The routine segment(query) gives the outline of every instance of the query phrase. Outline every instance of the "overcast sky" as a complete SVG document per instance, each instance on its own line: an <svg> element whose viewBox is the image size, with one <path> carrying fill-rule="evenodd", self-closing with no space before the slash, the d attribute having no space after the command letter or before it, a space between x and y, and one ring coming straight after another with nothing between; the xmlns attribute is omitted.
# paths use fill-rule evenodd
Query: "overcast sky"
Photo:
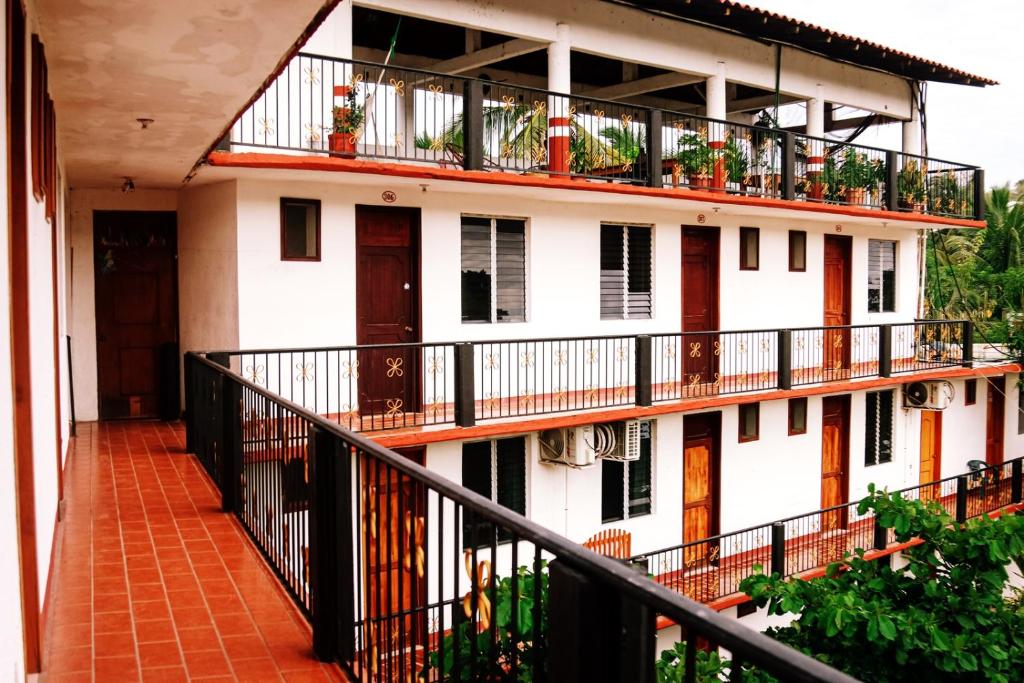
<svg viewBox="0 0 1024 683"><path fill-rule="evenodd" d="M928 156L979 165L986 170L986 185L1002 184L1024 178L1024 25L1024 3L1020 0L860 0L852 4L849 0L747 0L748 4L866 39L999 81L999 86L976 87L930 83L927 90ZM863 136L857 140L870 144L883 140L899 145L898 126L888 126L881 138L873 140Z"/></svg>

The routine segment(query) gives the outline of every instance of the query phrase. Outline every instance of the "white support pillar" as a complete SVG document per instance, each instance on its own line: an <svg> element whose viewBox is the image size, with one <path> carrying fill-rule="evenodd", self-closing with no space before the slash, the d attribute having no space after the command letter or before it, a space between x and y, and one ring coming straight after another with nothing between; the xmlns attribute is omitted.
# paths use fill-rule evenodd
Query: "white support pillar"
<svg viewBox="0 0 1024 683"><path fill-rule="evenodd" d="M302 51L340 59L351 59L353 54L352 41L352 10L353 0L341 0L305 44Z"/></svg>
<svg viewBox="0 0 1024 683"><path fill-rule="evenodd" d="M726 125L720 122L726 120L727 108L727 83L725 73L725 61L718 61L716 65L716 72L706 79L706 107L707 117L716 120L708 123L708 147L714 151L713 158L713 168L707 170L711 173L711 184L714 189L725 189L726 174L724 154L720 152L725 146L727 134Z"/></svg>
<svg viewBox="0 0 1024 683"><path fill-rule="evenodd" d="M811 98L807 101L806 124L806 135L812 139L807 140L808 151L807 166L807 174L809 183L808 194L809 198L819 200L824 197L824 188L820 181L820 177L823 170L824 154L824 143L819 139L824 137L825 109L825 100L822 85L817 84L815 97Z"/></svg>
<svg viewBox="0 0 1024 683"><path fill-rule="evenodd" d="M902 150L905 154L916 155L921 155L922 149L922 132L920 122L920 114L915 103L913 103L911 109L911 119L902 123Z"/></svg>
<svg viewBox="0 0 1024 683"><path fill-rule="evenodd" d="M344 113L349 110L348 101L353 73L351 64L324 59L313 59L307 66L315 75L307 78L323 79L323 90L314 96L323 110L324 135L329 149L348 155L353 154L356 140L360 136L349 133L335 135L333 125L335 108L340 107ZM348 60L352 58L352 10L353 0L341 0L307 41L301 51L329 58ZM304 68L299 73L306 73Z"/></svg>
<svg viewBox="0 0 1024 683"><path fill-rule="evenodd" d="M553 173L566 174L570 172L570 107L568 98L550 96L548 103L548 170ZM556 26L556 39L550 43L547 50L548 58L548 88L551 92L569 94L571 90L570 54L571 50L570 33L570 25L559 22Z"/></svg>

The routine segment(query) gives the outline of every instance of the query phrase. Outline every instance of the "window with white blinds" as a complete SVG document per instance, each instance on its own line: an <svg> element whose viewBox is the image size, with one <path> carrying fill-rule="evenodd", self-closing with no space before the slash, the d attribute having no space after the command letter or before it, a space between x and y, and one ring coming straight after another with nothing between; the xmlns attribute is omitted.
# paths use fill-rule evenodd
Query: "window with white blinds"
<svg viewBox="0 0 1024 683"><path fill-rule="evenodd" d="M892 390L877 392L870 392L866 394L865 439L865 465L869 466L884 463L891 462L893 453L893 424L894 394Z"/></svg>
<svg viewBox="0 0 1024 683"><path fill-rule="evenodd" d="M648 226L601 225L601 254L600 302L602 319L650 319L652 311L652 247L651 230Z"/></svg>
<svg viewBox="0 0 1024 683"><path fill-rule="evenodd" d="M521 515L526 513L525 436L501 439L463 444L462 453L462 485L467 488ZM463 547L482 546L490 545L495 526L489 521L476 516L469 508L463 510ZM511 540L511 532L504 529L498 529L497 541L503 542Z"/></svg>
<svg viewBox="0 0 1024 683"><path fill-rule="evenodd" d="M461 235L461 293L463 322L523 322L526 318L525 220L513 219L463 216Z"/></svg>
<svg viewBox="0 0 1024 683"><path fill-rule="evenodd" d="M868 269L868 312L895 312L895 266L896 242L887 240L869 240Z"/></svg>

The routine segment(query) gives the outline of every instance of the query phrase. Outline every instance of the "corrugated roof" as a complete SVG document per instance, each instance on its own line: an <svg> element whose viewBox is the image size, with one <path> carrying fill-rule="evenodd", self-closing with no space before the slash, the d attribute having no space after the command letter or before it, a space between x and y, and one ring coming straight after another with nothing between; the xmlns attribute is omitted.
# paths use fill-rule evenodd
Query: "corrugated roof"
<svg viewBox="0 0 1024 683"><path fill-rule="evenodd" d="M780 14L730 0L606 0L618 4L627 5L686 21L707 25L755 39L784 44L823 55L827 58L873 69L916 80L977 86L996 85L997 81L853 36L848 35Z"/></svg>

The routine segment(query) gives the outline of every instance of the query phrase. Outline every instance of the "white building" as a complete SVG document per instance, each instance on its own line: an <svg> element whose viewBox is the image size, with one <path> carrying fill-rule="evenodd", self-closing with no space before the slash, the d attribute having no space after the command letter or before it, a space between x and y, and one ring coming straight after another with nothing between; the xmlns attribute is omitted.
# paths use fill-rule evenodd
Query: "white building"
<svg viewBox="0 0 1024 683"><path fill-rule="evenodd" d="M0 537L21 547L21 556L6 555L0 577L21 577L20 597L11 590L1 658L32 672L32 617L42 608L71 410L78 420L177 416L182 405L180 357L183 351L229 351L229 365L251 380L401 452L581 544L603 533L605 551L630 557L691 543L651 573L668 575L768 546L770 539L753 533L703 545L696 541L859 500L869 484L900 489L964 473L971 459L996 465L1019 453L1023 431L1015 362L973 363L969 322L920 322L923 249L931 229L983 227L983 172L973 166L923 158L917 87L925 81L987 86L986 79L855 38L730 3L365 0L330 3L302 33L319 5L242 12L257 23L226 38L161 28L180 21L103 16L135 39L116 38L123 58L100 57L80 78L81 51L99 50L106 29L43 0L29 3L27 35L42 35L57 115L56 136L40 140L41 155L27 160L7 148L10 230L0 267L13 286L0 314L12 362L0 378L0 449L17 454L0 476L6 513ZM843 142L867 124L902 126L902 148L890 151ZM854 528L855 518L829 512L796 535ZM728 610L732 583L685 590ZM905 408L907 387L922 381L933 410ZM16 79L6 90L9 107L34 92ZM754 126L780 116L801 120L788 128ZM188 17L209 18L211 10L185 2ZM31 193L38 158L46 191ZM10 61L30 81L32 59ZM13 128L7 143L32 139ZM105 105L90 94L110 87ZM166 54L184 59L161 70Z"/></svg>

